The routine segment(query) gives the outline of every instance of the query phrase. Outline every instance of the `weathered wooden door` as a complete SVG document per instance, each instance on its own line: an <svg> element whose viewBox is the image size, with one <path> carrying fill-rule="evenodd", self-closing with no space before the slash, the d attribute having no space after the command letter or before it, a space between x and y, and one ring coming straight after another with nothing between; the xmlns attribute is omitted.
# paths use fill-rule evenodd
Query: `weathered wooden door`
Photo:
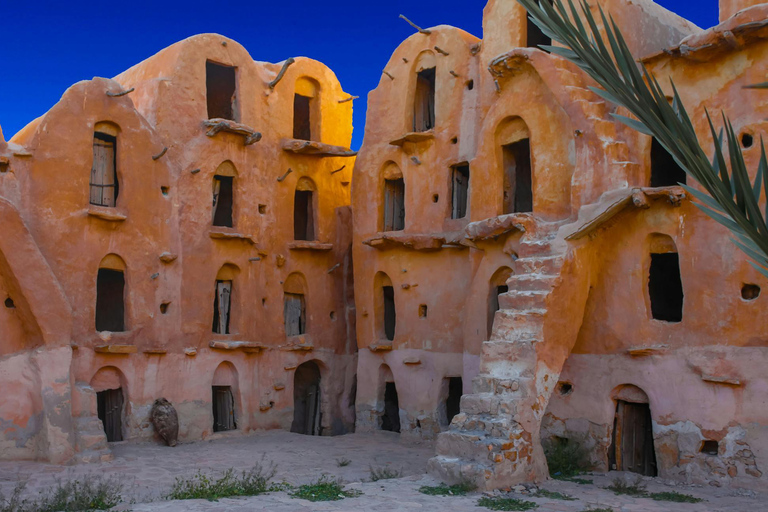
<svg viewBox="0 0 768 512"><path fill-rule="evenodd" d="M295 336L305 333L306 317L305 319L305 307L304 296L301 294L284 293L284 320L286 336Z"/></svg>
<svg viewBox="0 0 768 512"><path fill-rule="evenodd" d="M236 429L234 398L230 386L213 386L212 391L214 423L213 428L214 432L233 430Z"/></svg>
<svg viewBox="0 0 768 512"><path fill-rule="evenodd" d="M294 418L291 428L292 432L309 435L321 435L321 389L320 384L321 378L320 369L314 361L308 361L299 366L294 375Z"/></svg>
<svg viewBox="0 0 768 512"><path fill-rule="evenodd" d="M123 398L122 389L118 388L97 392L97 413L99 418L102 422L108 442L123 441L122 428L122 418Z"/></svg>
<svg viewBox="0 0 768 512"><path fill-rule="evenodd" d="M117 192L116 165L116 138L108 135L97 132L94 137L93 144L93 161L90 182L90 203L96 205L114 207L116 202Z"/></svg>
<svg viewBox="0 0 768 512"><path fill-rule="evenodd" d="M648 476L657 476L656 460L653 442L652 423L649 404L633 403L619 400L617 404L616 418L614 434L616 469L622 471L629 471Z"/></svg>

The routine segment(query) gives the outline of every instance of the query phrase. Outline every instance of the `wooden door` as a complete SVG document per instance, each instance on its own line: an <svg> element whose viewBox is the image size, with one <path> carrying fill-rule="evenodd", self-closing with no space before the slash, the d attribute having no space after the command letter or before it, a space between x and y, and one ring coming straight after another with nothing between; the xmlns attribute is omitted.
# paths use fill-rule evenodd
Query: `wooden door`
<svg viewBox="0 0 768 512"><path fill-rule="evenodd" d="M617 470L634 472L647 476L656 476L657 472L652 429L652 423L649 405L618 400L614 433L615 457Z"/></svg>
<svg viewBox="0 0 768 512"><path fill-rule="evenodd" d="M213 405L214 423L213 428L214 432L233 430L236 429L236 425L234 411L234 399L230 386L213 386Z"/></svg>
<svg viewBox="0 0 768 512"><path fill-rule="evenodd" d="M123 441L122 428L122 417L123 399L122 388L114 389L97 392L97 411L99 419L102 421L104 429L108 442Z"/></svg>

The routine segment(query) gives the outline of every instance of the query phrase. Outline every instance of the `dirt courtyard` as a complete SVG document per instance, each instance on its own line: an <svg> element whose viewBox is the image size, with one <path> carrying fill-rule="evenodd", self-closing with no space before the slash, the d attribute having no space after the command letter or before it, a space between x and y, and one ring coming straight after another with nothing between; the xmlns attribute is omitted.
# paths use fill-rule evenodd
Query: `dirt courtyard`
<svg viewBox="0 0 768 512"><path fill-rule="evenodd" d="M477 505L481 492L462 497L428 496L417 491L420 487L439 483L425 474L427 461L434 453L433 444L388 432L330 437L305 436L281 431L267 431L247 434L217 435L207 441L184 444L171 448L151 443L118 443L111 445L115 458L112 462L72 466L58 466L35 462L0 462L0 490L7 495L19 481L28 481L27 490L32 494L53 484L56 479L68 480L94 474L119 477L126 485L125 498L135 502L118 506L113 510L142 512L221 511L255 511L288 512L331 511L434 511L448 512L488 510ZM733 489L674 485L659 479L645 479L649 491L658 492L673 490L707 500L697 504L660 502L645 498L619 496L604 488L623 473L589 475L594 484L583 485L552 480L541 487L547 490L561 492L576 499L572 501L533 497L530 493L514 496L537 503L539 512L580 512L598 508L622 512L756 512L768 509L768 495ZM190 477L199 471L214 476L229 468L240 470L249 469L263 458L278 465L274 481L300 485L314 481L323 474L341 478L350 484L346 488L362 491L362 496L331 502L311 502L293 498L285 491L248 498L223 499L216 502L201 500L169 501L163 498L177 477ZM370 481L371 469L389 468L402 474L398 479ZM351 462L341 467L339 461L345 459Z"/></svg>

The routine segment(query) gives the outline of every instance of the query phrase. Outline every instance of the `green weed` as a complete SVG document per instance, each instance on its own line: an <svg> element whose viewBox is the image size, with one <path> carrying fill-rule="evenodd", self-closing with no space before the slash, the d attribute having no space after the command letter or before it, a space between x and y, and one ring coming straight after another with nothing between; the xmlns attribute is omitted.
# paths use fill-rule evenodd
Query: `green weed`
<svg viewBox="0 0 768 512"><path fill-rule="evenodd" d="M276 466L271 463L265 465L263 462L255 465L251 470L242 472L238 475L233 468L228 469L218 478L211 477L199 471L190 478L177 478L170 492L166 497L171 500L200 499L206 499L210 501L215 501L221 498L237 496L254 496L273 491L285 490L285 484L269 484L270 480L276 475Z"/></svg>
<svg viewBox="0 0 768 512"><path fill-rule="evenodd" d="M536 503L513 498L501 497L500 496L488 497L484 496L478 501L478 505L496 511L526 511L534 509L538 507Z"/></svg>
<svg viewBox="0 0 768 512"><path fill-rule="evenodd" d="M679 493L674 491L668 491L670 492L651 493L647 496L656 501L664 501L686 503L698 503L703 501L703 499L688 495Z"/></svg>
<svg viewBox="0 0 768 512"><path fill-rule="evenodd" d="M340 467L345 467L349 465L352 461L350 459L342 458L338 458L340 459L336 459L337 466Z"/></svg>
<svg viewBox="0 0 768 512"><path fill-rule="evenodd" d="M551 491L544 489L539 489L536 494L537 497L543 497L551 499L567 501L575 501L576 499L568 495L559 492Z"/></svg>
<svg viewBox="0 0 768 512"><path fill-rule="evenodd" d="M574 477L583 474L592 469L587 452L579 443L573 442L564 442L552 441L545 448L545 453L550 474L554 479L565 479Z"/></svg>
<svg viewBox="0 0 768 512"><path fill-rule="evenodd" d="M346 498L353 498L361 495L361 491L355 490L345 491L343 482L339 479L334 479L326 475L322 475L318 480L310 484L306 484L299 487L291 496L295 498L303 499L314 502L323 501L337 501Z"/></svg>
<svg viewBox="0 0 768 512"><path fill-rule="evenodd" d="M0 492L0 512L74 512L100 510L107 510L119 504L122 500L122 493L125 487L115 478L108 478L98 475L88 475L80 479L64 482L57 480L55 487L43 493L37 498L21 499L27 484L23 483L17 484L8 499Z"/></svg>

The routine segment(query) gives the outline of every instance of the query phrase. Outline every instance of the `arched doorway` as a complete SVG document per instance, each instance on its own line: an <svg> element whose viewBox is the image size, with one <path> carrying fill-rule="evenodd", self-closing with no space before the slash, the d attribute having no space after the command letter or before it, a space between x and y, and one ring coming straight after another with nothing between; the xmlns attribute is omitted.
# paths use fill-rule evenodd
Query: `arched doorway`
<svg viewBox="0 0 768 512"><path fill-rule="evenodd" d="M610 467L620 471L628 471L648 476L658 476L653 437L651 412L647 394L641 389L633 385L623 385L615 389L611 394L616 404L612 443L609 452Z"/></svg>
<svg viewBox="0 0 768 512"><path fill-rule="evenodd" d="M124 439L124 424L127 385L125 378L120 370L112 366L108 366L100 369L92 378L90 384L92 388L96 393L97 405L97 415L102 424L108 442L118 442Z"/></svg>
<svg viewBox="0 0 768 512"><path fill-rule="evenodd" d="M308 361L299 366L296 370L294 376L294 417L291 432L309 435L321 435L321 402L320 398L321 392L320 384L321 376L319 366L313 361Z"/></svg>

